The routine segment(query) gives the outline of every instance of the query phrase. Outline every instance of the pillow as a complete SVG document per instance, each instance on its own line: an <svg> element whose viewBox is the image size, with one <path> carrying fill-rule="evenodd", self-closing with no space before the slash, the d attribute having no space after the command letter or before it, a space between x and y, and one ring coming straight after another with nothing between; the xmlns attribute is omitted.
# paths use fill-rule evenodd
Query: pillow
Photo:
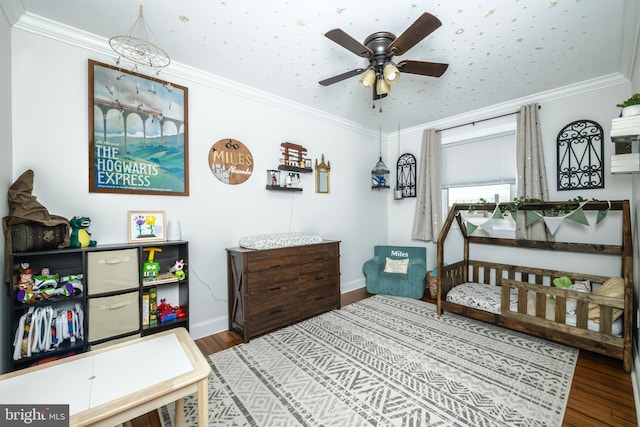
<svg viewBox="0 0 640 427"><path fill-rule="evenodd" d="M583 292L587 293L591 292L591 286L590 281L586 280L584 281L576 281L567 289L579 292ZM576 314L577 300L569 297L566 301L566 312L569 314Z"/></svg>
<svg viewBox="0 0 640 427"><path fill-rule="evenodd" d="M624 279L621 277L613 277L609 279L593 292L594 295L598 295L616 298L624 298ZM588 318L597 323L600 321L600 306L596 304L589 304L589 311ZM612 322L618 319L622 314L622 309L613 309Z"/></svg>
<svg viewBox="0 0 640 427"><path fill-rule="evenodd" d="M385 265L384 272L389 273L407 274L409 260L408 258L404 259L393 259L386 257L386 261Z"/></svg>
<svg viewBox="0 0 640 427"><path fill-rule="evenodd" d="M589 280L585 280L583 281L576 280L568 289L580 292L591 292L591 284Z"/></svg>

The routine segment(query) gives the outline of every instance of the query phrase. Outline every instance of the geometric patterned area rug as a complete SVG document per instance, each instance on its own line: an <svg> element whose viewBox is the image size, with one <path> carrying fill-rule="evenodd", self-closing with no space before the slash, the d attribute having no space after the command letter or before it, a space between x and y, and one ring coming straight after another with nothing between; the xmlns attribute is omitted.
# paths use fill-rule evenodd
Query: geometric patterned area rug
<svg viewBox="0 0 640 427"><path fill-rule="evenodd" d="M449 313L437 316L434 305L420 300L377 295L209 356L213 372L209 380L209 426L561 426L578 353L576 349ZM197 402L194 396L185 398L185 414L188 426L197 425ZM165 406L160 413L166 427L172 425Z"/></svg>

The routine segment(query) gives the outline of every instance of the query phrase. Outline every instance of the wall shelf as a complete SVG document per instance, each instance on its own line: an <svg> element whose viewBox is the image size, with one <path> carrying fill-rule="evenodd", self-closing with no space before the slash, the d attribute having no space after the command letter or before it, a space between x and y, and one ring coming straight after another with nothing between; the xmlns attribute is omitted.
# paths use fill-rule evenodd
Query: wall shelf
<svg viewBox="0 0 640 427"><path fill-rule="evenodd" d="M284 187L278 186L266 185L266 189L268 190L275 191L300 191L300 192L304 189L297 187Z"/></svg>
<svg viewBox="0 0 640 427"><path fill-rule="evenodd" d="M309 173L313 172L313 168L302 168L293 166L283 165L279 165L278 168L280 170L295 172L304 173Z"/></svg>

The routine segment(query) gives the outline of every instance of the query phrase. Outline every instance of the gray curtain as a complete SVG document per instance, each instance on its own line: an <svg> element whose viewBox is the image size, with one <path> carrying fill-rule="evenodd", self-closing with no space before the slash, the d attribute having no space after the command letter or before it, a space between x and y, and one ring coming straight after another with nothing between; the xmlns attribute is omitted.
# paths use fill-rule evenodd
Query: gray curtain
<svg viewBox="0 0 640 427"><path fill-rule="evenodd" d="M518 197L536 198L548 202L549 197L543 151L543 146L538 113L539 108L537 103L522 106L518 115L516 138L517 194ZM534 240L550 240L551 236L547 234L543 220L526 227L526 215L520 213L517 217L516 226L516 238Z"/></svg>
<svg viewBox="0 0 640 427"><path fill-rule="evenodd" d="M425 129L423 135L420 160L419 162L416 201L412 234L413 239L436 242L442 223L441 158L441 136L435 129Z"/></svg>

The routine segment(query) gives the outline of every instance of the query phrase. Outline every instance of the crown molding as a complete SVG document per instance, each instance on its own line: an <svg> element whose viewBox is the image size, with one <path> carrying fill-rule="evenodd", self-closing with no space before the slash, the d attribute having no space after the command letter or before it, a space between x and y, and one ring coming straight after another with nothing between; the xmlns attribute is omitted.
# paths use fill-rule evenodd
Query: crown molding
<svg viewBox="0 0 640 427"><path fill-rule="evenodd" d="M555 100L573 96L621 84L629 83L629 80L619 73L614 73L546 91L530 95L488 107L467 112L454 116L405 129L402 133L408 133L420 131L426 128L430 128L441 129L455 126L466 123L488 119L505 114L514 113L518 111L522 105L533 103L541 104Z"/></svg>
<svg viewBox="0 0 640 427"><path fill-rule="evenodd" d="M373 131L361 125L321 111L254 88L198 69L187 65L172 61L170 65L161 71L161 76L169 76L180 81L187 81L195 83L272 107L298 114L369 136ZM19 18L14 28L35 34L61 42L79 47L104 57L116 59L118 57L110 47L107 39L85 31L27 12ZM146 67L138 67L139 70Z"/></svg>

